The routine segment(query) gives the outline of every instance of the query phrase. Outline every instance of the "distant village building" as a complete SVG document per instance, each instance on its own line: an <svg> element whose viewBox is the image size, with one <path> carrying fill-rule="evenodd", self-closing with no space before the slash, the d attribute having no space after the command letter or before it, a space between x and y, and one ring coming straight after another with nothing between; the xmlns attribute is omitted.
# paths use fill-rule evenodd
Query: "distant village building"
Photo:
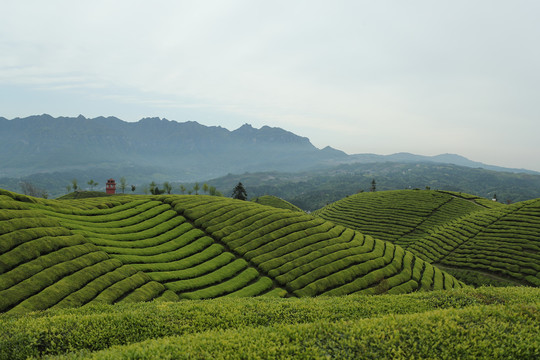
<svg viewBox="0 0 540 360"><path fill-rule="evenodd" d="M116 185L115 180L111 178L111 179L108 180L106 184L106 193L109 194L115 194L116 189Z"/></svg>

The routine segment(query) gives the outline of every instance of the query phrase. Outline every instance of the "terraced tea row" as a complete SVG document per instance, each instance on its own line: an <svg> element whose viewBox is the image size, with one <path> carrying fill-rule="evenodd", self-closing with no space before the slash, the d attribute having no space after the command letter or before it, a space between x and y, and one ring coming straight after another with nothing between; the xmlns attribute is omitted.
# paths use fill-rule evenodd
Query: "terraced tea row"
<svg viewBox="0 0 540 360"><path fill-rule="evenodd" d="M339 224L343 224L403 246L429 263L442 265L446 270L453 268L475 273L482 277L503 278L519 283L540 286L540 199L505 206L485 199L481 200L471 195L458 193L423 191L391 191L382 193L360 194L344 199L321 210L318 215Z"/></svg>
<svg viewBox="0 0 540 360"><path fill-rule="evenodd" d="M511 278L529 285L540 286L540 199L518 203L501 209L476 213L450 223L413 243L408 249L431 263L437 263L448 267L473 269Z"/></svg>
<svg viewBox="0 0 540 360"><path fill-rule="evenodd" d="M230 199L205 196L117 196L83 202L79 200L62 201L34 199L3 191L0 216L0 268L2 311L21 311L66 306L77 306L90 303L182 298L194 299L224 296L296 296L337 295L355 293L402 293L416 290L445 289L463 286L454 278L399 247L305 214Z"/></svg>
<svg viewBox="0 0 540 360"><path fill-rule="evenodd" d="M406 247L412 242L428 233L434 228L471 213L489 208L498 207L503 205L465 194L437 191L398 190L380 192L362 193L350 196L327 206L313 214L319 217L354 229L381 239Z"/></svg>
<svg viewBox="0 0 540 360"><path fill-rule="evenodd" d="M137 206L128 206L129 203L119 207L119 211L113 214L86 216L83 211L76 215L51 212L46 211L49 216L57 217L62 225L83 236L111 256L147 274L150 278L159 282L183 298L208 298L226 295L233 296L244 296L257 295L270 291L273 285L271 280L262 276L243 259L237 257L193 225L171 208L169 204L148 198L137 201Z"/></svg>
<svg viewBox="0 0 540 360"><path fill-rule="evenodd" d="M264 195L250 200L259 204L270 206L278 208L287 209L293 211L298 211L300 212L304 211L295 205L285 200L275 196L269 195Z"/></svg>
<svg viewBox="0 0 540 360"><path fill-rule="evenodd" d="M165 286L153 281L145 274L112 258L81 235L77 234L65 227L57 220L49 217L43 212L34 208L35 204L16 201L9 194L1 193L0 201L0 312L17 313L54 307L70 307L93 303L110 303L122 301L145 301L164 295L168 299L172 294L165 294Z"/></svg>
<svg viewBox="0 0 540 360"><path fill-rule="evenodd" d="M409 292L418 289L443 289L463 286L453 278L405 251L400 247L381 241L344 227L336 225L300 212L294 212L248 203L219 198L197 196L199 197L164 197L163 201L170 202L174 209L232 251L251 263L262 273L275 280L277 284L296 296L339 295L355 293Z"/></svg>

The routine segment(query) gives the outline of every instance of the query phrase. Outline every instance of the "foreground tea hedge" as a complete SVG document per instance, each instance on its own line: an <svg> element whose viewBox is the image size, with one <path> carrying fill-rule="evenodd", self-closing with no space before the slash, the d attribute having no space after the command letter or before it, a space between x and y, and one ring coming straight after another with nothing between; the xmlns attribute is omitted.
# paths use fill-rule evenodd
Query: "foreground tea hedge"
<svg viewBox="0 0 540 360"><path fill-rule="evenodd" d="M263 297L235 299L227 298L174 302L157 302L109 305L102 304L73 309L55 309L23 315L0 314L0 359L22 359L30 356L39 357L44 355L65 354L70 358L90 356L96 358L202 358L242 357L247 358L307 355L303 351L325 352L334 357L361 356L393 358L397 357L462 358L490 354L497 358L526 358L537 353L540 345L539 318L540 289L521 287L517 288L487 288L377 296L353 295L342 297L293 298L285 299ZM109 349L104 352L89 353Z"/></svg>
<svg viewBox="0 0 540 360"><path fill-rule="evenodd" d="M539 305L525 307L515 306L474 307L457 310L439 310L421 314L385 316L381 318L352 321L318 321L314 323L226 330L217 330L180 337L171 337L135 344L115 347L101 352L72 354L59 357L65 359L131 359L135 358L156 359L187 359L200 358L217 359L238 358L247 359L254 358L277 359L305 358L314 359L330 358L343 359L409 359L413 358L446 359L535 359L540 355L539 322Z"/></svg>

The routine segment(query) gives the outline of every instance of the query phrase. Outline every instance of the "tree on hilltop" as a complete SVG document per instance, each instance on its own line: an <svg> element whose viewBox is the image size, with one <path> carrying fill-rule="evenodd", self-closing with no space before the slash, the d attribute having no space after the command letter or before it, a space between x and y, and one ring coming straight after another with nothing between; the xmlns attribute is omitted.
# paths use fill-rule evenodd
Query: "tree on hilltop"
<svg viewBox="0 0 540 360"><path fill-rule="evenodd" d="M77 191L78 189L78 183L77 179L74 179L71 181L72 185L73 191Z"/></svg>
<svg viewBox="0 0 540 360"><path fill-rule="evenodd" d="M92 179L87 182L87 183L90 187L90 188L93 192L94 187L98 186L99 184Z"/></svg>
<svg viewBox="0 0 540 360"><path fill-rule="evenodd" d="M233 190L232 194L232 198L235 199L243 200L247 200L247 193L242 183L240 181L235 187Z"/></svg>
<svg viewBox="0 0 540 360"><path fill-rule="evenodd" d="M168 194L171 194L172 189L172 185L167 181L163 183L163 187L164 191Z"/></svg>
<svg viewBox="0 0 540 360"><path fill-rule="evenodd" d="M19 183L19 184L23 193L23 194L34 197L41 197L47 199L48 197L48 193L46 190L38 188L38 187L31 183L26 181L23 181Z"/></svg>
<svg viewBox="0 0 540 360"><path fill-rule="evenodd" d="M121 177L120 180L120 182L119 187L123 194L125 193L125 190L127 186L127 183L125 177Z"/></svg>
<svg viewBox="0 0 540 360"><path fill-rule="evenodd" d="M209 187L208 184L204 183L202 188L205 194L209 191Z"/></svg>
<svg viewBox="0 0 540 360"><path fill-rule="evenodd" d="M375 192L376 190L376 182L374 178L371 183L371 192Z"/></svg>
<svg viewBox="0 0 540 360"><path fill-rule="evenodd" d="M150 193L152 193L153 195L155 187L157 186L155 182L153 180L149 185L149 189Z"/></svg>
<svg viewBox="0 0 540 360"><path fill-rule="evenodd" d="M155 186L155 187L151 189L151 193L154 195L160 195L164 193L165 191L166 190L162 190L157 186Z"/></svg>
<svg viewBox="0 0 540 360"><path fill-rule="evenodd" d="M200 186L198 182L196 182L193 189L195 191L195 195L198 195L198 192L200 188Z"/></svg>

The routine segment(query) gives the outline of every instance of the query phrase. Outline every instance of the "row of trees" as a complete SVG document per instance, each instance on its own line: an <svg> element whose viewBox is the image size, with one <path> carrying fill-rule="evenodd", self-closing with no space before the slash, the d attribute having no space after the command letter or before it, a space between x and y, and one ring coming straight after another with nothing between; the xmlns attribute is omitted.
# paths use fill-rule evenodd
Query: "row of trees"
<svg viewBox="0 0 540 360"><path fill-rule="evenodd" d="M66 185L66 189L67 193L74 191L82 190L78 183L78 179L73 179L70 184ZM127 182L125 177L121 177L119 182L118 185L118 189L122 191L124 195L125 191L128 187ZM96 187L100 184L92 179L87 182L88 183L86 184L90 186L90 190L93 191L95 187ZM130 185L132 193L136 190L136 186L134 185Z"/></svg>
<svg viewBox="0 0 540 360"><path fill-rule="evenodd" d="M186 192L191 195L192 194L198 195L201 190L206 194L214 196L223 196L223 194L217 190L214 186L210 186L205 183L201 186L197 181L193 187L188 189L182 184L177 188L181 194L186 194ZM175 189L173 185L168 182L164 182L161 186L161 188L153 181L147 186L143 186L143 192L146 194L150 193L155 195L164 194L171 194Z"/></svg>
<svg viewBox="0 0 540 360"><path fill-rule="evenodd" d="M179 185L178 190L183 194L193 194L198 195L201 190L206 194L213 196L224 196L216 188L205 183L201 186L197 181L192 188L188 190L183 184ZM171 194L174 189L173 185L169 182L165 182L160 186L153 181L150 184L142 188L143 193L156 195L165 194ZM247 193L242 183L240 181L233 190L232 195L233 198L243 200L247 200ZM73 179L66 187L67 192L76 191L81 190L77 179ZM121 177L117 187L124 194L128 186L125 177ZM92 191L100 184L92 179L87 182L87 183ZM130 185L132 193L136 191L136 186L134 185ZM36 193L37 191L32 191L32 193Z"/></svg>

